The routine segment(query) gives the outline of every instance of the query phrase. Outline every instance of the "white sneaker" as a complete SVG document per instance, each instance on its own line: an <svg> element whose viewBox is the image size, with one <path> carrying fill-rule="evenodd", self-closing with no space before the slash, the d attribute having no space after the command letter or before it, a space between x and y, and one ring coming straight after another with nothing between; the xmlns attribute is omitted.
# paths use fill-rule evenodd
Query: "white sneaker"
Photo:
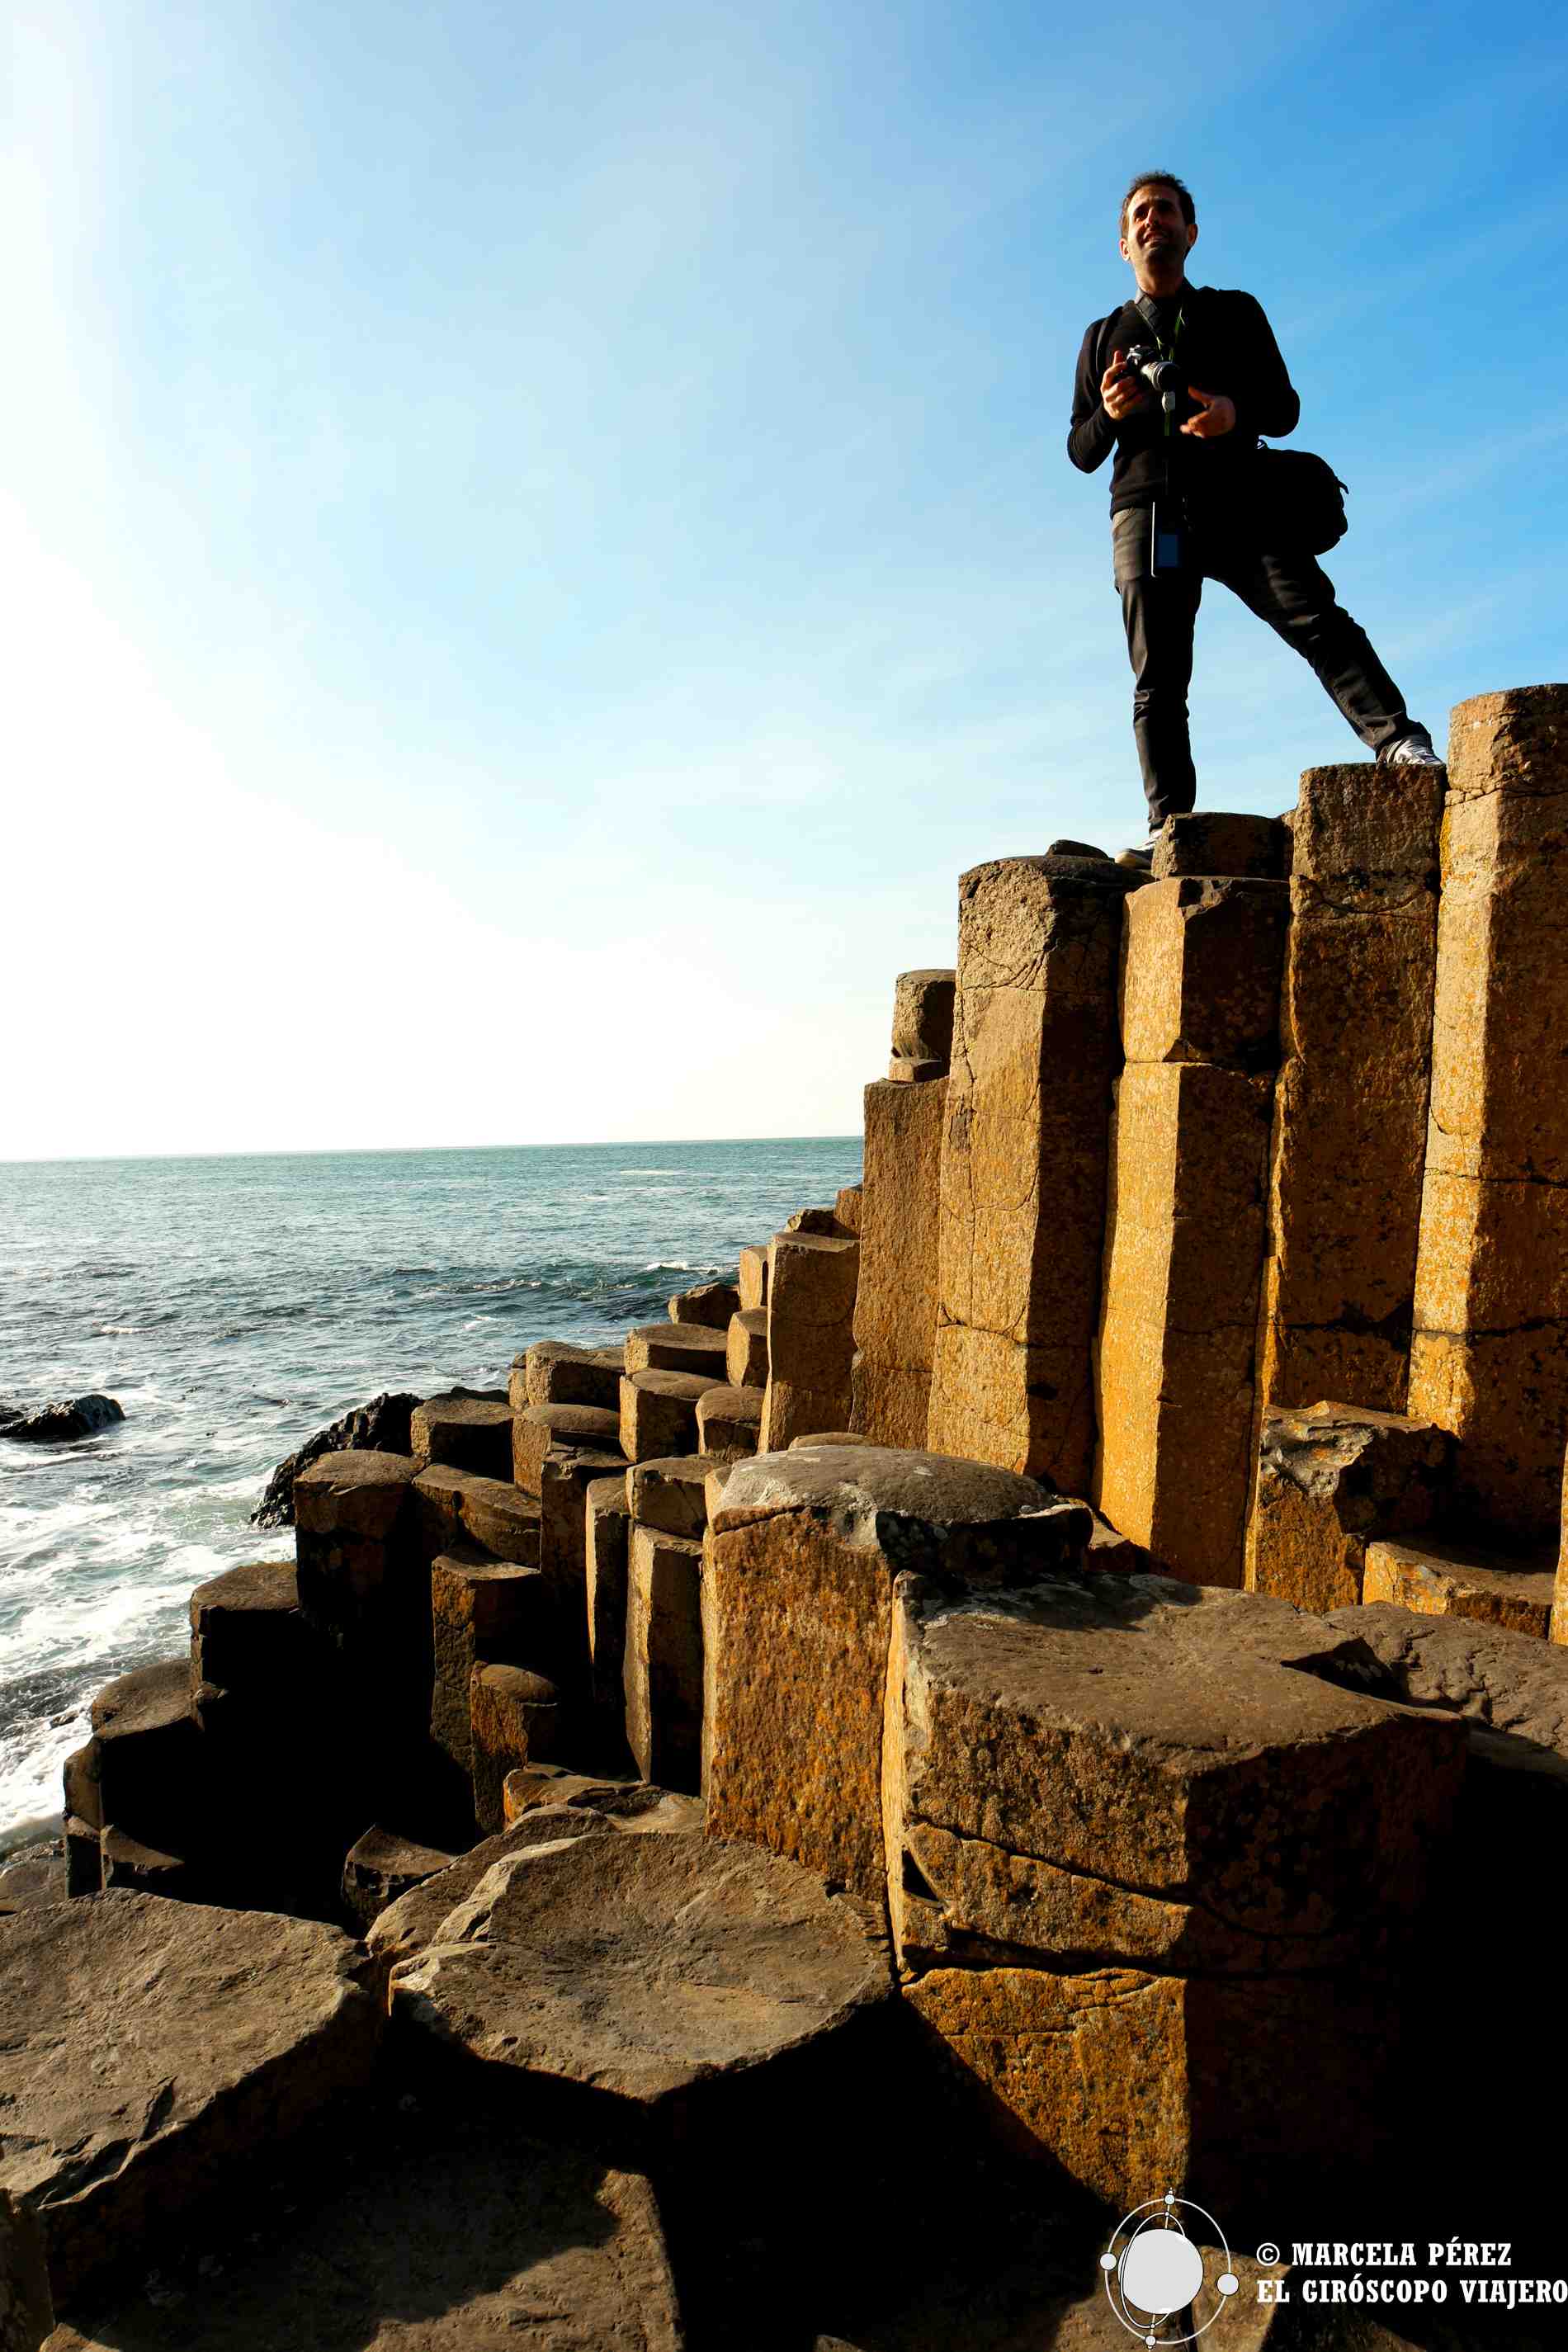
<svg viewBox="0 0 1568 2352"><path fill-rule="evenodd" d="M1426 767L1443 768L1447 764L1436 752L1429 737L1424 731L1410 734L1384 751L1381 757L1382 762L1389 764L1411 764Z"/></svg>
<svg viewBox="0 0 1568 2352"><path fill-rule="evenodd" d="M1149 835L1145 843L1130 846L1120 853L1115 861L1119 866L1151 872L1153 851L1160 838L1160 834L1157 830Z"/></svg>

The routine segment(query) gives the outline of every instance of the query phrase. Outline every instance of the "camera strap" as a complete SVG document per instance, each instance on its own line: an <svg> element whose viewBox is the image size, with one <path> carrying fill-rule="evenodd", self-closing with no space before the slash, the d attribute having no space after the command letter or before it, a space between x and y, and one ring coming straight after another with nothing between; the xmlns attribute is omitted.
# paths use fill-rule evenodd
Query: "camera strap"
<svg viewBox="0 0 1568 2352"><path fill-rule="evenodd" d="M1186 324L1185 299L1180 301L1170 333L1168 344L1161 330L1159 304L1154 297L1145 294L1135 299L1130 306L1142 320L1151 334L1162 360L1173 360L1178 341ZM1165 501L1173 499L1172 448L1174 428L1173 415L1165 411L1162 417L1164 480L1163 488Z"/></svg>

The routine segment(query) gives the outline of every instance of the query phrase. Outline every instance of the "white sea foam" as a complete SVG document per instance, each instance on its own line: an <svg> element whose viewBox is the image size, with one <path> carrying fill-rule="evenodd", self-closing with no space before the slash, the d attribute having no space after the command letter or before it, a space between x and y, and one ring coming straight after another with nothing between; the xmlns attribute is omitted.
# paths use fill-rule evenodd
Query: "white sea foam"
<svg viewBox="0 0 1568 2352"><path fill-rule="evenodd" d="M125 1423L75 1447L6 1450L0 1509L0 1838L26 1817L58 1811L60 1759L86 1735L85 1702L112 1674L185 1648L192 1587L239 1561L289 1556L289 1534L259 1535L248 1518L272 1465L348 1407L381 1391L500 1385L515 1353L547 1331L596 1345L643 1316L651 1284L668 1275L670 1289L734 1266L734 1235L773 1230L801 1201L826 1198L859 1172L854 1144L704 1147L701 1170L665 1162L623 1168L616 1146L472 1155L437 1153L205 1161L0 1167L0 1249L14 1278L0 1285L0 1387L30 1402L100 1388L123 1405Z"/></svg>

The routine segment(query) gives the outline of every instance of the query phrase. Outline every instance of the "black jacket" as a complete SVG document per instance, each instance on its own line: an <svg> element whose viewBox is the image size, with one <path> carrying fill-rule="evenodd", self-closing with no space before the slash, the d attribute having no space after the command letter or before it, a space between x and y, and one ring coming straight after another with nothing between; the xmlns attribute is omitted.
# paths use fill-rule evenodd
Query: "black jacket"
<svg viewBox="0 0 1568 2352"><path fill-rule="evenodd" d="M1290 433L1299 420L1300 404L1262 307L1243 291L1186 288L1183 297L1184 323L1174 352L1184 380L1235 402L1237 423L1231 433L1208 441L1165 432L1158 401L1116 423L1102 405L1100 386L1114 350L1153 340L1142 316L1130 302L1089 327L1079 351L1068 449L1074 466L1093 472L1114 448L1110 510L1149 506L1163 488L1167 450L1173 485L1196 514L1221 511L1237 493L1238 481L1261 433L1275 438ZM1176 426L1196 412L1194 404L1184 398L1174 415Z"/></svg>

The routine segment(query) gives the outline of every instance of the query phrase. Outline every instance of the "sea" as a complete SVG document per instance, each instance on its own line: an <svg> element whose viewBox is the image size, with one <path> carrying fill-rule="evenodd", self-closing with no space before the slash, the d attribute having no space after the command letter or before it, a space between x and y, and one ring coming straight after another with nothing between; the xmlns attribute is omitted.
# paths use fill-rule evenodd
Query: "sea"
<svg viewBox="0 0 1568 2352"><path fill-rule="evenodd" d="M0 1164L0 1399L28 1406L98 1390L120 1402L124 1423L78 1443L37 1446L0 1439L0 1854L58 1826L62 1759L87 1737L89 1701L110 1676L185 1650L192 1589L238 1562L291 1557L291 1530L259 1532L248 1523L271 1469L315 1431L379 1391L503 1386L514 1356L545 1337L600 1345L665 1314L673 1292L733 1272L741 1246L763 1242L800 1206L826 1202L861 1174L859 1137Z"/></svg>

